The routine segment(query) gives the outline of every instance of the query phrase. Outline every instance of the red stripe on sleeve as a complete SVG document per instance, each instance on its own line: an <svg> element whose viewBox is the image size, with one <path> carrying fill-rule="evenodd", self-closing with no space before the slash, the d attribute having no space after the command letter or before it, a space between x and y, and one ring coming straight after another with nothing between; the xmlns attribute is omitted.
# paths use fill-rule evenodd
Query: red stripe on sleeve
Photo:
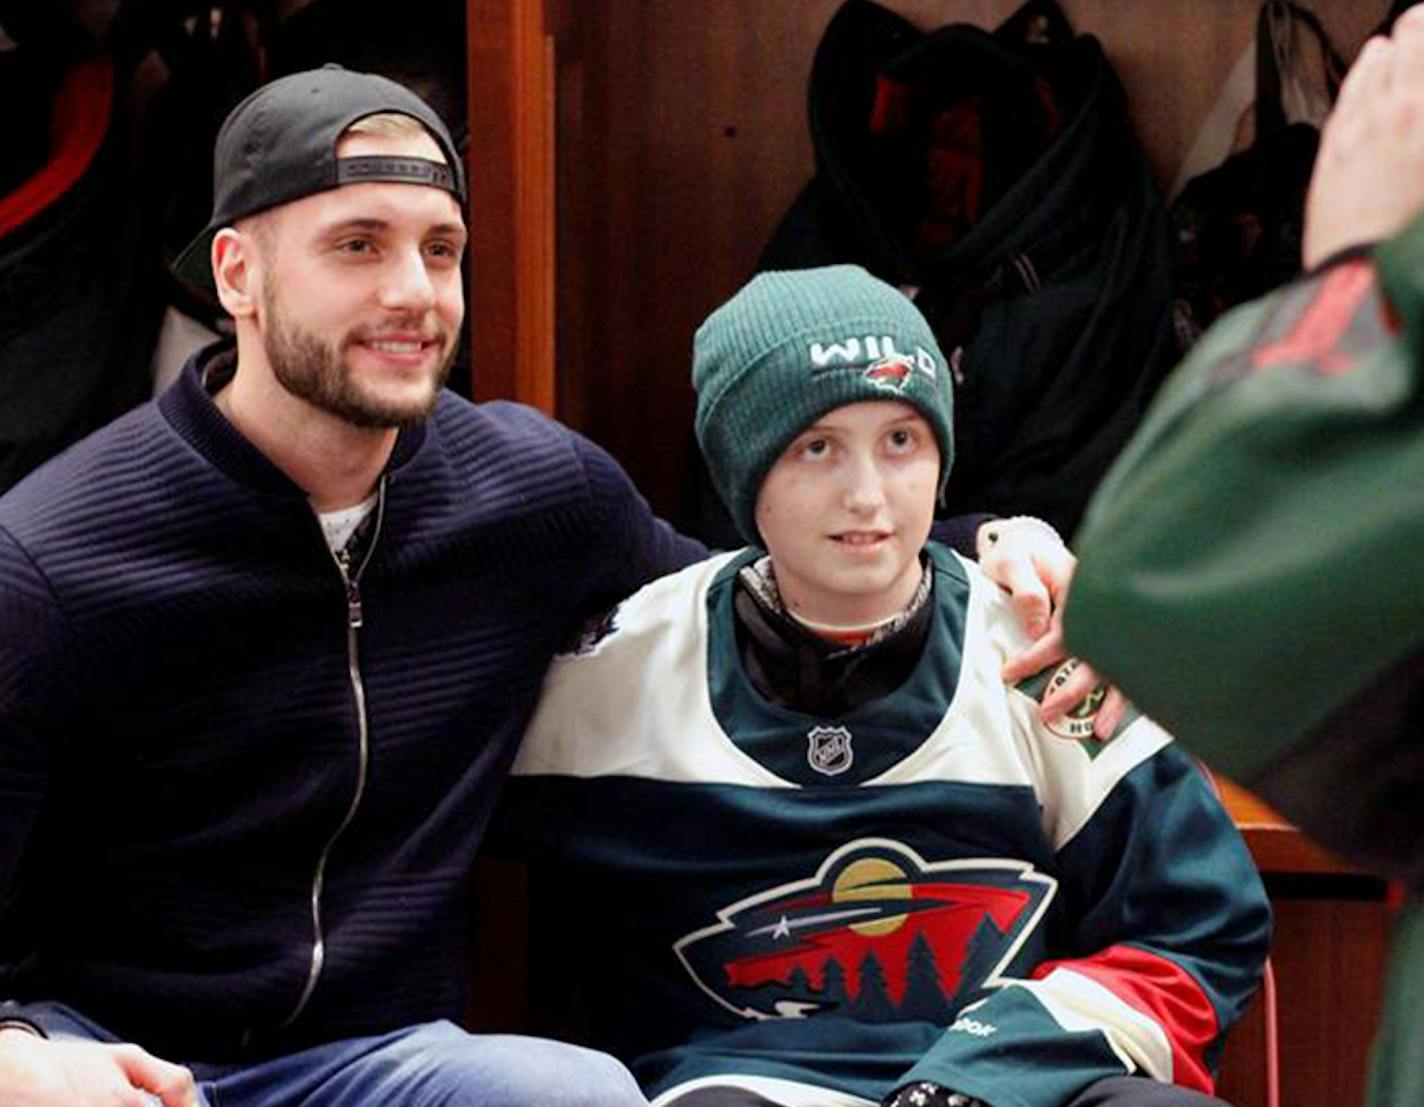
<svg viewBox="0 0 1424 1107"><path fill-rule="evenodd" d="M1286 337L1256 350L1252 356L1252 364L1259 369L1284 364L1304 364L1325 375L1338 375L1355 367L1356 357L1341 345L1357 311L1374 284L1373 264L1363 258L1335 265L1327 274L1306 310Z"/></svg>
<svg viewBox="0 0 1424 1107"><path fill-rule="evenodd" d="M1174 1084L1210 1094L1215 1082L1205 1060L1205 1050L1220 1034L1220 1026L1212 1004L1197 981L1179 965L1164 957L1136 947L1112 946L1088 958L1044 962L1035 968L1031 977L1041 979L1059 967L1093 979L1131 1007L1157 1022L1171 1042Z"/></svg>

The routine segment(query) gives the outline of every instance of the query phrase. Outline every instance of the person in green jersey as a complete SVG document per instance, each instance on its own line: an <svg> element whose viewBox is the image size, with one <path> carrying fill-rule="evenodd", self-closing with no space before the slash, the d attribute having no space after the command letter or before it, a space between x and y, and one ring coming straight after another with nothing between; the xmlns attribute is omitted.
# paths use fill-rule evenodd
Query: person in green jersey
<svg viewBox="0 0 1424 1107"><path fill-rule="evenodd" d="M1391 37L1370 40L1350 72L1325 130L1307 204L1301 279L1221 319L1166 384L1137 435L1103 482L1078 537L1081 562L1064 615L1066 640L1184 743L1268 800L1322 842L1359 863L1404 882L1409 897L1398 923L1382 1028L1375 1046L1369 1101L1376 1107L1424 1103L1424 1041L1415 1022L1424 1002L1424 809L1418 801L1424 775L1424 591L1413 580L1424 541L1424 12L1414 8L1399 20Z"/></svg>

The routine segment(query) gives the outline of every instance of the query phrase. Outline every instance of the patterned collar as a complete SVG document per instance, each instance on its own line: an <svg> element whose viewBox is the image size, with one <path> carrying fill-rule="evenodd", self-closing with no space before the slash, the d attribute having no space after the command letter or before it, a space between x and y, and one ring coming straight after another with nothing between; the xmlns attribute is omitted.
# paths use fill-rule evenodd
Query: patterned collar
<svg viewBox="0 0 1424 1107"><path fill-rule="evenodd" d="M738 578L749 594L766 613L795 625L804 632L811 633L786 608L779 591L771 558L763 556L740 570ZM933 575L926 560L922 558L922 575L918 586L908 605L895 617L878 627L865 640L841 646L839 650L850 651L864 649L892 638L910 624L929 600Z"/></svg>

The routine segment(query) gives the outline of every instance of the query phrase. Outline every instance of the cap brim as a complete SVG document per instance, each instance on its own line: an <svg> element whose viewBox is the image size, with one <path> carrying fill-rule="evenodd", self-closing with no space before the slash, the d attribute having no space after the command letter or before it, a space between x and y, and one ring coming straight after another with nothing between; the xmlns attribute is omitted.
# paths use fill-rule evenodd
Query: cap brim
<svg viewBox="0 0 1424 1107"><path fill-rule="evenodd" d="M172 263L171 270L184 284L212 296L216 294L216 287L212 275L211 246L218 228L210 226L198 234Z"/></svg>

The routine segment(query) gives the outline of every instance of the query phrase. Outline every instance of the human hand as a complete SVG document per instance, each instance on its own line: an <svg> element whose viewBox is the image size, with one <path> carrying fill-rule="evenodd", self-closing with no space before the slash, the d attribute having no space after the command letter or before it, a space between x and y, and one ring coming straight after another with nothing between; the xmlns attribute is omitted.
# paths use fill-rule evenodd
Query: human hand
<svg viewBox="0 0 1424 1107"><path fill-rule="evenodd" d="M1041 697L1038 712L1040 721L1051 728L1062 719L1081 707L1084 715L1092 715L1092 737L1102 742L1111 739L1127 712L1129 703L1116 686L1107 684L1094 668L1078 658L1067 656L1062 639L1061 621L1055 613L1053 629L1025 652L1005 665L1002 672L1005 683L1016 683L1052 665L1059 665ZM1082 723L1075 717L1074 728Z"/></svg>
<svg viewBox="0 0 1424 1107"><path fill-rule="evenodd" d="M1391 38L1374 37L1365 44L1343 82L1336 103L1324 127L1307 198L1301 260L1308 270L1346 247L1390 237L1424 209L1424 8L1411 8L1396 21Z"/></svg>
<svg viewBox="0 0 1424 1107"><path fill-rule="evenodd" d="M1076 567L1076 559L1050 524L1028 515L990 521L981 525L976 533L976 550L980 567L989 578L1008 592L1027 633L1031 638L1040 639L1050 630L1052 615Z"/></svg>
<svg viewBox="0 0 1424 1107"><path fill-rule="evenodd" d="M21 1029L0 1029L0 1102L7 1107L155 1107L202 1107L192 1075L186 1068L156 1058L137 1046L48 1040Z"/></svg>
<svg viewBox="0 0 1424 1107"><path fill-rule="evenodd" d="M983 524L975 538L980 564L986 575L1008 591L1034 644L1006 664L1002 675L1006 683L1016 683L1068 658L1063 640L1062 613L1077 560L1048 523L1029 517L1016 517ZM1104 683L1093 667L1073 658L1073 667L1064 680L1050 683L1039 706L1040 719L1046 724L1053 724L1097 693ZM1094 735L1103 740L1110 738L1126 713L1127 701L1116 687L1106 686L1094 720Z"/></svg>

